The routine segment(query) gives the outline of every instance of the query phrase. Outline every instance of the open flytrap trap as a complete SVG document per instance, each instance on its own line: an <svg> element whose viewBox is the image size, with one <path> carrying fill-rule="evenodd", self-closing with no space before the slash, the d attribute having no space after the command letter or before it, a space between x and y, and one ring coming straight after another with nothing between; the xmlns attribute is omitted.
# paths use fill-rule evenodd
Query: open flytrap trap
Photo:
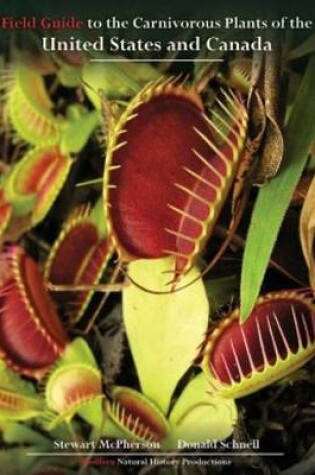
<svg viewBox="0 0 315 475"><path fill-rule="evenodd" d="M296 31L274 38L272 51L204 49L183 56L183 51L133 52L115 55L66 50L44 51L36 29L17 34L1 53L0 214L0 471L7 475L80 474L178 474L193 473L226 475L255 474L286 473L291 464L306 464L314 449L315 321L314 283L315 135L315 61L313 36ZM243 27L230 25L222 38L228 43L232 29L240 32Z"/></svg>

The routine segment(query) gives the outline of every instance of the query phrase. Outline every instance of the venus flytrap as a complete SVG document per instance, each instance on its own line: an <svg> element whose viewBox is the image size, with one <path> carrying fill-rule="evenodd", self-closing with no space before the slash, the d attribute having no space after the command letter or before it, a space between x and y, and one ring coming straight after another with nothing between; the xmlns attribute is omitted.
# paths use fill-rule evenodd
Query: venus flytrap
<svg viewBox="0 0 315 475"><path fill-rule="evenodd" d="M67 108L67 113L68 125L61 137L60 146L62 152L66 154L73 153L79 153L86 144L91 135L99 124L101 119L101 116L98 110L89 111L81 105L77 104L73 104Z"/></svg>
<svg viewBox="0 0 315 475"><path fill-rule="evenodd" d="M13 71L8 74L4 88L7 92L2 98L7 117L17 140L21 140L35 147L47 148L58 146L63 154L78 153L83 147L99 122L99 111L88 111L80 104L75 103L68 106L65 115L55 115L54 110L55 105L46 87L44 79L44 73L40 74L36 69L20 61L15 66ZM80 86L81 76L80 70L66 66L56 72L56 84L65 82L65 87ZM73 110L81 110L80 116L73 117ZM73 80L75 84L68 84ZM74 71L75 77L72 77Z"/></svg>
<svg viewBox="0 0 315 475"><path fill-rule="evenodd" d="M9 80L7 88L8 92L5 108L7 109L10 122L16 134L17 139L21 139L35 146L54 146L58 144L62 132L66 125L66 120L62 117L56 116L53 112L53 103L46 89L43 76L34 70L33 68L27 67L21 63L17 63L14 67L11 80Z"/></svg>
<svg viewBox="0 0 315 475"><path fill-rule="evenodd" d="M74 416L78 413L92 425L95 426L101 425L103 418L103 413L102 400L104 396L102 392L101 373L97 365L93 355L87 344L83 339L78 338L68 345L67 349L51 371L47 379L45 389L46 400L48 409L45 418L48 422L48 429L51 430L64 421L69 424Z"/></svg>
<svg viewBox="0 0 315 475"><path fill-rule="evenodd" d="M190 367L196 356L197 349L207 328L209 307L207 298L202 281L198 281L190 287L179 292L162 295L156 295L145 292L131 284L123 292L123 317L129 345L134 359L142 391L146 396L156 402L163 412L167 413L173 393L180 379ZM168 271L173 262L173 258L163 258L150 261L144 260L132 263L130 267L131 277L152 288L168 290L171 285L165 286L169 280ZM194 268L192 272L194 278L198 276L198 271Z"/></svg>
<svg viewBox="0 0 315 475"><path fill-rule="evenodd" d="M71 167L74 162L73 154L78 154L86 144L100 122L101 118L99 111L95 110L89 111L81 104L76 103L68 105L64 116L54 114L54 104L45 83L44 74L22 61L18 61L12 70L4 72L2 79L3 83L0 88L2 92L1 98L5 112L4 116L12 129L16 142L21 140L32 146L12 167L8 166L9 172L1 177L0 235L7 231L4 240L16 240L25 232L36 225L44 219L51 208L69 175Z"/></svg>
<svg viewBox="0 0 315 475"><path fill-rule="evenodd" d="M225 399L218 396L214 397L209 394L209 380L204 374L200 373L189 382L170 413L169 420L172 428L168 438L165 442L166 448L185 448L185 442L190 443L192 448L194 443L199 443L208 439L217 440L223 440L232 434L234 427L237 423L237 409L234 401ZM180 440L185 441L180 444Z"/></svg>
<svg viewBox="0 0 315 475"><path fill-rule="evenodd" d="M7 174L0 177L0 236L3 236L3 240L17 240L21 235L41 222L46 216L54 204L69 174L73 161L68 154L62 153L58 147L36 147L28 151L20 160L15 163Z"/></svg>
<svg viewBox="0 0 315 475"><path fill-rule="evenodd" d="M3 182L4 193L8 202L12 204L13 208L13 213L17 216L30 213L30 222L29 226L33 227L44 219L52 206L68 176L71 166L73 162L69 155L63 154L58 147L37 147L28 152L13 166L11 171Z"/></svg>
<svg viewBox="0 0 315 475"><path fill-rule="evenodd" d="M65 222L57 239L52 247L44 266L44 274L50 288L53 292L54 298L59 305L64 307L65 312L70 324L74 324L80 320L87 308L94 294L93 290L85 290L84 285L91 286L98 284L106 269L112 254L112 244L108 238L106 225L104 221L102 200L100 198L92 209L89 205L77 207ZM77 292L72 291L76 285Z"/></svg>
<svg viewBox="0 0 315 475"><path fill-rule="evenodd" d="M123 305L124 321L129 345L131 349L140 383L141 393L126 387L114 387L109 398L106 402L106 416L102 436L122 438L149 444L157 444L167 450L177 450L179 438L196 442L211 439L223 439L231 435L237 419L237 411L233 400L210 396L207 378L202 374L195 376L187 385L173 406L171 403L175 388L192 364L208 324L208 304L202 281L198 279L194 284L177 293L158 295L146 292L131 284L123 290ZM140 260L130 264L130 276L144 285L164 290L169 277L165 272L170 268L172 257L150 261ZM198 271L193 269L194 278L198 275ZM184 284L188 277L184 277Z"/></svg>
<svg viewBox="0 0 315 475"><path fill-rule="evenodd" d="M32 384L25 381L18 375L6 367L5 363L0 360L0 428L4 421L21 421L38 417L41 413L45 406L44 399L37 394Z"/></svg>
<svg viewBox="0 0 315 475"><path fill-rule="evenodd" d="M248 116L242 97L230 89L222 89L216 99L216 105L209 118L206 114L201 96L193 86L188 87L183 79L172 77L166 79L162 77L142 88L130 102L108 134L105 165L103 194L105 218L120 264L126 266L135 259L155 259L170 255L175 268L167 270L174 286L169 290L181 290L180 282L185 274L189 273L201 255L212 233L223 206L234 183L238 182L239 196L244 184L238 175L241 163L251 168L251 161L243 163L243 151L247 134ZM240 200L229 227L229 235L210 263L205 266L203 274L207 272L221 256L238 224L246 195ZM159 175L154 171L159 167ZM191 279L186 285L194 283Z"/></svg>
<svg viewBox="0 0 315 475"><path fill-rule="evenodd" d="M26 253L22 247L16 245L10 247L0 255L1 280L0 291L0 357L10 367L18 373L38 379L41 379L48 369L60 356L68 343L68 339L55 306L46 289L44 281L38 265L31 256Z"/></svg>
<svg viewBox="0 0 315 475"><path fill-rule="evenodd" d="M211 383L212 393L229 398L239 398L252 393L291 374L310 360L315 355L315 307L312 292L289 290L273 292L259 298L245 323L241 323L240 309L230 310L215 324L206 337L200 355L200 365L208 376Z"/></svg>
<svg viewBox="0 0 315 475"><path fill-rule="evenodd" d="M12 214L12 207L11 203L7 202L3 188L0 185L0 236L4 233L10 221Z"/></svg>
<svg viewBox="0 0 315 475"><path fill-rule="evenodd" d="M126 62L118 64L113 61L105 64L88 62L83 66L82 73L82 79L85 92L97 110L101 110L101 99L98 91L102 91L106 96L110 100L132 97L141 87L149 81L157 79L161 74L149 64L137 64L130 62Z"/></svg>
<svg viewBox="0 0 315 475"><path fill-rule="evenodd" d="M76 52L59 52L59 54L53 54L54 61L58 64L58 68L56 74L61 85L69 88L80 87L81 83L82 66L85 60L83 56Z"/></svg>
<svg viewBox="0 0 315 475"><path fill-rule="evenodd" d="M48 434L43 432L43 430L36 426L36 420L34 420L19 422L8 420L0 421L0 428L2 439L10 447L0 451L0 465L6 475L18 475L22 474L35 475L69 475L75 473L70 469L76 464L76 457L68 457L58 458L52 455L51 457L33 456L28 456L27 453L34 453L51 452L52 440L62 440L66 442L71 441L67 427L61 426ZM20 449L23 445L23 450Z"/></svg>

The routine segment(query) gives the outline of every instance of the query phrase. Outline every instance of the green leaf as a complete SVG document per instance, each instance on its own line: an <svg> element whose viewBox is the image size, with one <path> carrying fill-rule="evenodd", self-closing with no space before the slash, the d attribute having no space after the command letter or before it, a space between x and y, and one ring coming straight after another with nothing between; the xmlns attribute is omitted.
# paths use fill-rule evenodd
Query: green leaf
<svg viewBox="0 0 315 475"><path fill-rule="evenodd" d="M107 226L105 218L104 209L104 202L103 197L100 197L96 202L91 212L90 216L90 220L96 225L101 239L105 238L108 234Z"/></svg>
<svg viewBox="0 0 315 475"><path fill-rule="evenodd" d="M209 308L203 283L201 279L179 292L158 295L146 292L131 284L123 291L123 310L124 320L127 336L139 377L143 393L152 400L166 413L169 406L171 396L179 380L190 366L197 354L198 347L202 341L207 328ZM132 278L146 288L162 291L170 290L170 285L166 286L170 279L170 274L166 272L174 267L174 261L171 257L153 260L139 260L130 264L129 271ZM181 282L182 286L198 277L198 269L193 269Z"/></svg>
<svg viewBox="0 0 315 475"><path fill-rule="evenodd" d="M156 79L162 75L149 64L143 63L139 64L131 62L117 63L113 60L112 62L100 63L89 62L83 67L82 76L84 88L87 95L97 109L101 109L101 101L99 91L102 91L108 99L120 99L123 97L130 97L140 90L145 83Z"/></svg>
<svg viewBox="0 0 315 475"><path fill-rule="evenodd" d="M33 209L36 201L37 195L36 193L27 194L18 194L15 189L15 184L13 179L12 181L12 176L15 172L2 177L1 181L3 186L5 195L5 199L12 205L13 215L16 216L21 216L29 214ZM14 169L16 166L12 168Z"/></svg>
<svg viewBox="0 0 315 475"><path fill-rule="evenodd" d="M34 463L34 459L26 455L25 451L19 447L17 448L12 448L4 450L4 449L0 450L0 465L2 473L5 473L5 475L17 475L26 474L30 473L30 469Z"/></svg>
<svg viewBox="0 0 315 475"><path fill-rule="evenodd" d="M237 420L237 409L234 400L223 398L209 394L209 386L208 379L205 373L201 373L192 380L186 387L176 403L174 408L170 415L171 433L169 440L164 443L167 448L174 448L178 447L178 440L181 439L191 442L201 442L209 439L216 440L223 440L231 435Z"/></svg>
<svg viewBox="0 0 315 475"><path fill-rule="evenodd" d="M62 153L66 154L73 153L77 153L81 151L88 141L90 136L93 132L97 126L100 120L100 115L98 111L94 111L86 113L82 116L75 119L71 121L62 136L60 146Z"/></svg>
<svg viewBox="0 0 315 475"><path fill-rule="evenodd" d="M68 345L64 353L57 363L47 379L45 392L47 404L50 410L57 414L50 421L49 429L54 428L63 421L70 421L73 416L78 413L92 425L98 426L101 422L103 413L102 402L101 374L98 368L94 357L87 343L81 338L77 338Z"/></svg>
<svg viewBox="0 0 315 475"><path fill-rule="evenodd" d="M65 87L77 87L80 85L81 81L81 69L79 68L73 67L66 65L60 68L57 73L59 79L61 84Z"/></svg>
<svg viewBox="0 0 315 475"><path fill-rule="evenodd" d="M98 369L98 367L92 352L89 346L85 340L81 338L77 338L71 342L67 347L61 358L59 359L57 363L59 367L66 365L80 364L80 363L92 366L94 368Z"/></svg>
<svg viewBox="0 0 315 475"><path fill-rule="evenodd" d="M307 161L309 150L315 135L315 102L312 98L315 84L315 54L310 60L294 104L284 136L285 147L283 164L277 176L264 188L260 190L253 212L245 248L241 280L241 321L244 322L249 315L259 294L262 282L283 220L291 199L292 194L296 186Z"/></svg>
<svg viewBox="0 0 315 475"><path fill-rule="evenodd" d="M69 173L73 162L69 156L62 154L56 147L37 147L29 150L12 168L10 173L3 182L4 191L6 199L12 205L15 216L25 215L32 211L30 227L34 226L44 219L54 203Z"/></svg>
<svg viewBox="0 0 315 475"><path fill-rule="evenodd" d="M31 428L24 424L19 423L10 421L6 421L1 423L1 429L3 433L3 438L6 443L11 444L15 443L29 445L51 448L51 440L45 437L39 432Z"/></svg>
<svg viewBox="0 0 315 475"><path fill-rule="evenodd" d="M14 69L14 81L8 97L8 115L14 129L22 139L31 144L37 146L47 146L56 145L59 141L61 132L66 125L66 121L61 117L54 114L53 109L54 105L47 91L44 79L42 75L37 73L34 68L29 68L21 64L17 64Z"/></svg>
<svg viewBox="0 0 315 475"><path fill-rule="evenodd" d="M12 370L8 367L6 365L4 361L0 360L0 388L9 390L13 390L22 395L31 396L35 396L35 389L32 383L29 382L20 377L20 375Z"/></svg>
<svg viewBox="0 0 315 475"><path fill-rule="evenodd" d="M30 419L40 414L44 408L44 402L42 398L36 394L33 385L25 381L17 374L5 366L4 362L0 361L0 421L13 420L25 420Z"/></svg>

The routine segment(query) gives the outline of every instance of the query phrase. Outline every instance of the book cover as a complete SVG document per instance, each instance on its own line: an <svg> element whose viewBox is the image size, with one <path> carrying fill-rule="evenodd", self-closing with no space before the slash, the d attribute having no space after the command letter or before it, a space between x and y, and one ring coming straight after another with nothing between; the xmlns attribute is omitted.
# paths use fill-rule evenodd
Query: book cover
<svg viewBox="0 0 315 475"><path fill-rule="evenodd" d="M28 1L0 5L0 453L0 475L121 475L125 474L306 475L315 473L314 389L315 381L314 223L315 51L314 12L310 5L190 2L149 5L140 0L133 2L40 2Z"/></svg>

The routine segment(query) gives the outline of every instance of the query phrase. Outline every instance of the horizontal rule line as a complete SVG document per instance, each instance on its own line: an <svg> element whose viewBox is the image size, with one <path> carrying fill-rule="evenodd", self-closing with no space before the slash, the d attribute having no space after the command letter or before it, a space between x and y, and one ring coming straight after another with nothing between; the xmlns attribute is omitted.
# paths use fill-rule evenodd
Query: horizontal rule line
<svg viewBox="0 0 315 475"><path fill-rule="evenodd" d="M142 456L147 457L228 457L239 457L237 456L246 457L261 456L270 457L274 456L275 457L283 456L286 455L282 452L250 452L246 453L224 452L217 452L185 453L151 453L141 452L137 453L117 452L106 453L102 452L101 453L93 452L92 453L88 452L30 452L25 455L30 456L59 456L63 457L68 456L74 456L97 457L101 456L112 457L122 456L131 457L138 457Z"/></svg>
<svg viewBox="0 0 315 475"><path fill-rule="evenodd" d="M118 59L110 58L93 58L89 60L91 61L89 62L118 62L122 63L127 62L158 62L156 63L164 62L208 62L206 63L215 62L222 62L225 60L223 59L209 59L203 58L190 59L186 58L182 59L175 58L177 59L160 59L154 58L144 59L139 59L117 58Z"/></svg>

